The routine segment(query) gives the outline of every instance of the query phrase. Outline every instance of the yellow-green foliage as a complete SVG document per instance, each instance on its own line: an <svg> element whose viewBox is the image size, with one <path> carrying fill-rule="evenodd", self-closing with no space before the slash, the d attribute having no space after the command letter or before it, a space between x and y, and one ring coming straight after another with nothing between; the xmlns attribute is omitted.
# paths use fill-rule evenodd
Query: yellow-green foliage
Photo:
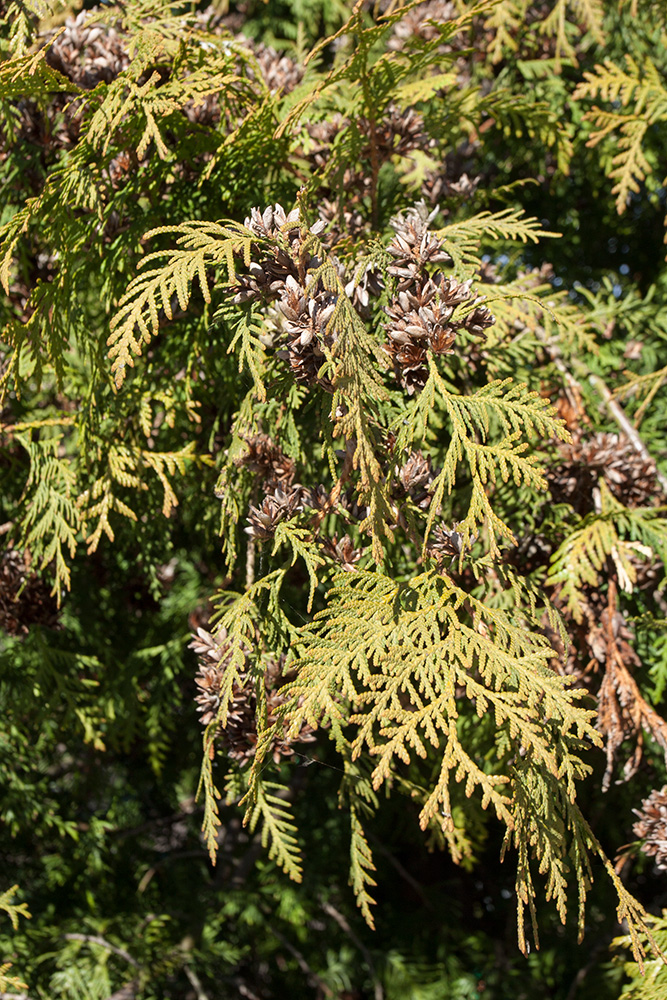
<svg viewBox="0 0 667 1000"><path fill-rule="evenodd" d="M18 903L11 902L18 891L19 887L15 885L0 894L0 907L9 917L15 932L18 928L20 916L30 919L30 915L26 902ZM19 977L7 974L12 967L11 963L0 963L0 990L6 991L8 987L13 990L24 990L28 987Z"/></svg>
<svg viewBox="0 0 667 1000"><path fill-rule="evenodd" d="M667 89L662 75L650 58L643 58L640 64L627 53L623 66L607 60L592 71L584 73L584 79L574 91L574 99L598 99L612 106L612 111L596 105L583 116L593 126L588 146L603 145L605 171L614 184L612 192L616 197L616 206L619 213L626 211L631 194L639 192L642 184L654 175L658 184L665 184L660 162L653 151L647 149L647 137L650 132L664 127L667 120ZM613 138L613 144L604 141Z"/></svg>

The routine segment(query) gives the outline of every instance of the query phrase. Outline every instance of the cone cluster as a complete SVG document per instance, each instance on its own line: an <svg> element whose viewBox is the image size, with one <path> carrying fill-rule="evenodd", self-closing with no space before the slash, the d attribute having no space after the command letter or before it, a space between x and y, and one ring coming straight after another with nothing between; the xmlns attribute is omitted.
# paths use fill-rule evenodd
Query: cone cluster
<svg viewBox="0 0 667 1000"><path fill-rule="evenodd" d="M397 278L396 296L386 310L389 321L385 325L387 336L386 351L391 361L396 377L409 395L423 388L428 377L428 354L440 355L453 353L457 331L463 330L480 337L496 320L479 299L474 299L470 280L461 282L432 268L453 263L442 242L428 227L434 213L429 213L423 201L413 209L393 220L395 235L387 248L393 260L388 272ZM465 311L457 308L467 304Z"/></svg>
<svg viewBox="0 0 667 1000"><path fill-rule="evenodd" d="M225 671L230 668L232 651L226 630L220 627L214 634L200 627L192 637L190 647L198 655L199 667L195 680L198 690L195 700L202 725L208 725L216 719L221 700L221 692L225 682ZM220 724L217 735L230 758L242 764L246 763L255 756L258 738L256 718L257 714L257 693L250 665L250 651L248 648L245 666L240 675L240 682L233 685L233 695L224 727ZM284 674L284 657L263 657L263 678L267 729L276 724L278 711L286 700L280 689L289 677ZM312 728L304 724L296 738L289 739L278 733L274 737L270 753L276 763L294 753L293 744L312 742L315 738Z"/></svg>
<svg viewBox="0 0 667 1000"><path fill-rule="evenodd" d="M293 484L296 473L296 465L293 459L287 456L278 445L276 445L268 435L261 433L245 437L247 449L234 463L239 467L244 467L261 476L263 486L271 490L289 487Z"/></svg>
<svg viewBox="0 0 667 1000"><path fill-rule="evenodd" d="M101 82L110 83L130 64L126 39L112 27L91 21L91 12L82 11L74 17L67 18L64 29L56 33L47 53L47 62L55 69L82 89L91 90Z"/></svg>
<svg viewBox="0 0 667 1000"><path fill-rule="evenodd" d="M578 433L572 443L560 445L562 462L548 472L550 488L554 500L571 504L577 512L583 515L594 509L594 490L600 478L604 480L612 494L627 507L637 507L655 503L660 494L657 486L655 461L640 455L625 435L601 432L587 438Z"/></svg>
<svg viewBox="0 0 667 1000"><path fill-rule="evenodd" d="M642 803L640 810L633 810L638 819L632 828L635 835L642 840L641 850L648 856L653 857L657 868L667 871L667 785L660 790L654 790Z"/></svg>

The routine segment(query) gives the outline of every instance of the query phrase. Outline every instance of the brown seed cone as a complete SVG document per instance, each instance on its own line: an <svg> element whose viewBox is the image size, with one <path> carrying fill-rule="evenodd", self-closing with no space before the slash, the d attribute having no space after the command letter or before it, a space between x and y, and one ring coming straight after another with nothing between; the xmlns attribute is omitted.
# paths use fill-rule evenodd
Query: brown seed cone
<svg viewBox="0 0 667 1000"><path fill-rule="evenodd" d="M394 341L390 341L384 348L393 365L395 376L401 385L409 395L422 390L426 383L428 378L428 368L427 364L428 354L426 347L411 343L404 345L398 344Z"/></svg>
<svg viewBox="0 0 667 1000"><path fill-rule="evenodd" d="M358 119L358 129L369 137L373 136L374 152L382 163L394 155L404 156L415 149L425 146L429 141L424 129L423 116L412 108L401 110L392 102L387 107L383 119L376 123L372 133L370 124L366 118ZM361 153L364 159L372 159L370 146Z"/></svg>
<svg viewBox="0 0 667 1000"><path fill-rule="evenodd" d="M357 312L364 318L368 318L371 314L370 302L372 298L377 298L384 289L384 283L381 273L371 264L367 264L361 274L357 270L353 278L345 284L345 293L351 300ZM339 272L342 278L345 277L343 268L339 266Z"/></svg>
<svg viewBox="0 0 667 1000"><path fill-rule="evenodd" d="M220 702L220 693L225 669L229 664L232 654L232 649L227 637L227 631L223 628L216 629L215 636L200 626L193 636L189 648L193 649L198 657L200 666L195 682L199 690L195 698L202 725L207 725L215 718Z"/></svg>
<svg viewBox="0 0 667 1000"><path fill-rule="evenodd" d="M421 187L421 193L423 198L428 200L434 207L444 199L455 197L459 199L471 199L482 179L481 177L471 178L464 172L455 180L448 176L448 171L443 172L442 169L427 171Z"/></svg>
<svg viewBox="0 0 667 1000"><path fill-rule="evenodd" d="M428 230L428 226L435 212L429 212L425 202L421 201L415 207L391 220L396 234L386 248L395 261L388 269L389 273L399 278L398 291L406 290L423 278L425 265L452 264L452 259L443 248L443 242Z"/></svg>
<svg viewBox="0 0 667 1000"><path fill-rule="evenodd" d="M250 504L248 518L248 525L244 530L250 537L260 541L268 540L274 536L277 525L281 520L288 519L298 512L302 510L307 501L307 492L302 486L293 485L284 490L279 487L274 490L272 494L264 498L259 508Z"/></svg>
<svg viewBox="0 0 667 1000"><path fill-rule="evenodd" d="M279 91L283 93L289 93L300 83L303 77L303 68L297 63L286 55L278 53L275 49L260 42L255 42L251 44L258 62L263 78L271 93Z"/></svg>
<svg viewBox="0 0 667 1000"><path fill-rule="evenodd" d="M612 493L624 506L633 507L647 505L659 498L660 491L657 485L655 462L639 454L625 435L599 432L590 438L577 437L572 444L560 445L560 452L564 460L547 473L552 495L556 502L569 502L579 514L586 514L595 508L594 491L601 476Z"/></svg>
<svg viewBox="0 0 667 1000"><path fill-rule="evenodd" d="M386 311L389 318L386 328L389 338L403 344L419 341L425 341L430 344L433 336L446 331L451 332L451 343L455 334L448 325L448 321L451 317L455 307L446 302L439 294L438 286L430 279L416 284L411 291L400 291Z"/></svg>
<svg viewBox="0 0 667 1000"><path fill-rule="evenodd" d="M428 553L435 558L439 564L443 564L446 560L453 560L459 556L461 552L462 540L460 533L456 530L456 526L449 528L443 525L439 525L434 530L429 540L427 548Z"/></svg>
<svg viewBox="0 0 667 1000"><path fill-rule="evenodd" d="M424 386L427 376L427 348L437 355L453 353L456 331L463 328L478 335L483 334L485 328L493 324L494 318L487 308L479 304L469 315L457 318L456 308L472 296L470 281L459 282L455 279L440 276L438 280L421 275L399 292L386 310L389 321L385 326L388 339L385 349L392 361L397 379L410 394Z"/></svg>
<svg viewBox="0 0 667 1000"><path fill-rule="evenodd" d="M410 395L422 388L427 380L427 349L437 355L453 353L456 331L462 329L479 336L496 320L479 298L470 304L475 308L461 316L456 308L472 299L471 280L461 281L438 272L430 275L428 270L431 265L451 262L441 240L428 230L428 226L436 210L430 213L423 200L406 213L391 220L397 233L387 248L395 261L387 270L399 279L395 299L385 308L389 322L385 325L388 341L385 350L390 356L397 379Z"/></svg>
<svg viewBox="0 0 667 1000"><path fill-rule="evenodd" d="M300 213L298 208L294 208L287 214L281 204L277 203L273 206L268 206L263 212L256 208L251 209L251 215L244 220L244 225L258 236L271 240L275 240L281 237L287 237L291 242L299 239L300 227Z"/></svg>
<svg viewBox="0 0 667 1000"><path fill-rule="evenodd" d="M307 230L300 224L300 213L298 207L287 213L279 203L261 210L253 208L250 216L244 220L244 225L257 236L274 244L268 249L264 258L249 265L247 273L239 275L239 283L234 301L238 303L258 298L270 301L278 299L285 294L285 285L288 278L297 281L301 268L306 270L319 265L319 259L307 253L301 260L301 246L308 233L319 235L326 226L321 219Z"/></svg>
<svg viewBox="0 0 667 1000"><path fill-rule="evenodd" d="M478 305L463 319L462 326L471 333L477 336L483 336L486 329L495 324L495 318L488 308L483 305Z"/></svg>
<svg viewBox="0 0 667 1000"><path fill-rule="evenodd" d="M287 347L277 352L277 356L287 361L294 377L297 382L310 385L317 383L328 391L333 391L330 379L318 375L325 360L324 346L331 348L337 339L337 332L330 324L336 305L336 295L321 289L313 289L306 298L305 291L294 278L290 277L286 280L284 292L278 306L283 318L283 327L287 342Z"/></svg>
<svg viewBox="0 0 667 1000"><path fill-rule="evenodd" d="M208 94L196 101L189 101L183 108L183 112L191 123L204 127L213 127L219 125L221 114L219 100L217 94Z"/></svg>
<svg viewBox="0 0 667 1000"><path fill-rule="evenodd" d="M413 451L403 465L397 469L397 480L395 486L395 492L398 499L409 496L416 505L423 509L427 509L430 505L431 499L431 485L435 477L430 458L417 451Z"/></svg>
<svg viewBox="0 0 667 1000"><path fill-rule="evenodd" d="M354 237L366 230L369 224L361 208L358 198L347 199L323 198L318 205L318 215L327 227L327 244L332 246L339 242L344 236ZM350 193L346 189L346 194Z"/></svg>
<svg viewBox="0 0 667 1000"><path fill-rule="evenodd" d="M344 570L351 572L355 570L356 564L362 556L362 550L355 548L351 539L347 534L342 537L339 542L336 534L330 539L322 538L321 543L325 553L341 565Z"/></svg>
<svg viewBox="0 0 667 1000"><path fill-rule="evenodd" d="M332 508L331 494L323 484L319 484L314 488L304 490L303 497L303 503L305 507L311 508L318 512L328 513Z"/></svg>
<svg viewBox="0 0 667 1000"><path fill-rule="evenodd" d="M388 42L388 47L393 50L401 50L415 38L427 41L435 40L438 36L438 25L445 24L458 16L457 4L450 0L428 0L428 2L422 3L407 12L403 18L394 25L391 37ZM451 50L451 45L443 45L443 51Z"/></svg>
<svg viewBox="0 0 667 1000"><path fill-rule="evenodd" d="M362 138L358 156L361 161L369 162L375 157L380 164L397 155L404 156L413 150L427 146L430 141L424 127L422 115L413 108L401 109L391 101L386 108L383 117L372 124L364 116L355 120L356 129ZM322 171L329 163L337 134L350 125L350 119L338 113L334 113L325 121L307 123L308 139L304 145L304 153L316 169ZM342 177L337 176L335 193L344 191L348 200L350 191L354 190L357 197L369 194L371 183L366 171L346 168Z"/></svg>
<svg viewBox="0 0 667 1000"><path fill-rule="evenodd" d="M294 460L290 458L265 434L257 434L245 438L248 449L243 455L236 459L234 464L238 467L246 467L252 471L262 475L265 487L270 490L283 489L292 485L296 472L296 466Z"/></svg>
<svg viewBox="0 0 667 1000"><path fill-rule="evenodd" d="M667 870L667 785L660 790L654 790L642 803L641 810L632 810L639 819L633 826L633 833L643 841L641 849L646 855L654 857L656 866L660 869Z"/></svg>

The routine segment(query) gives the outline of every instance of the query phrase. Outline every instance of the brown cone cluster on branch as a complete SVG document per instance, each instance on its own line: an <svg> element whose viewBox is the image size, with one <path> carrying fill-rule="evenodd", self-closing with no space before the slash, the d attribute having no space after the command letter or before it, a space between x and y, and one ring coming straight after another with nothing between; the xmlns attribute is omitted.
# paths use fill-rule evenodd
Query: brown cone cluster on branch
<svg viewBox="0 0 667 1000"><path fill-rule="evenodd" d="M421 189L422 197L434 205L445 199L452 198L470 200L474 194L482 180L482 176L470 177L464 170L456 171L454 164L450 164L447 157L443 167L427 171Z"/></svg>
<svg viewBox="0 0 667 1000"><path fill-rule="evenodd" d="M93 90L99 83L111 84L130 64L129 37L118 24L114 26L95 19L96 11L82 11L75 16L68 17L62 29L50 29L41 36L46 44L46 62L66 79L82 90ZM70 100L65 83L62 93L56 93L50 106L42 113L32 101L22 101L21 137L44 146L65 147L75 144L79 137L80 100ZM254 65L246 59L238 61L238 70L252 82L257 78L272 93L288 93L302 81L303 67L289 57L262 43L253 41L240 33L230 40L240 50L250 50L256 61ZM200 126L218 128L221 123L221 108L217 94L207 94L189 102L181 109L189 121ZM236 15L221 16L212 6L194 16L198 28L212 35L224 36L240 31L244 17ZM108 169L115 187L121 173L113 162ZM240 122L233 120L222 122L224 128L235 128ZM189 168L177 163L174 167L178 173Z"/></svg>
<svg viewBox="0 0 667 1000"><path fill-rule="evenodd" d="M248 525L244 530L252 538L258 541L265 541L272 538L279 522L290 518L307 507L308 491L300 486L291 486L284 490L279 487L270 494L264 498L259 506L249 505Z"/></svg>
<svg viewBox="0 0 667 1000"><path fill-rule="evenodd" d="M387 249L395 261L387 270L398 279L397 295L386 309L389 322L385 324L388 339L385 349L392 363L397 379L410 395L424 387L428 376L428 352L437 355L453 353L457 330L465 330L480 337L496 321L487 307L473 297L470 280L460 282L439 272L429 273L429 267L452 263L443 242L427 228L435 212L429 212L424 202L420 202L411 210L393 220L395 235ZM475 305L472 310L461 312L457 308L467 303Z"/></svg>
<svg viewBox="0 0 667 1000"><path fill-rule="evenodd" d="M261 483L265 494L260 503L249 505L248 526L244 530L254 540L262 542L273 538L278 524L307 509L313 511L315 524L319 525L323 516L331 510L332 499L329 492L322 483L312 488L296 483L296 463L266 434L258 433L246 437L247 450L234 461L235 466L247 468L261 477ZM339 544L335 535L333 541L322 543L330 546L329 554L341 562L355 562L359 557L343 538Z"/></svg>
<svg viewBox="0 0 667 1000"><path fill-rule="evenodd" d="M655 789L642 803L641 810L633 810L639 819L633 826L633 833L642 840L641 850L647 855L653 857L657 868L667 871L667 785L659 791Z"/></svg>
<svg viewBox="0 0 667 1000"><path fill-rule="evenodd" d="M329 186L318 207L322 218L330 226L333 241L357 234L370 226L368 203L373 199L369 165L376 171L394 157L407 158L413 150L432 151L436 145L425 128L420 111L389 102L376 122L357 115L351 124L358 131L353 156L361 165L349 166L350 157L332 158L337 136L350 128L350 118L341 114L329 116L326 121L305 123L304 144L299 156L321 175L330 173ZM110 24L96 19L97 11L83 11L69 18L62 30L50 29L43 34L49 64L79 88L91 90L101 83L110 84L130 65L129 37L119 22ZM256 79L272 93L288 94L303 82L304 68L292 58L242 34L245 11L223 14L212 6L194 14L194 28L220 38L238 54L237 69L252 85ZM72 100L65 83L62 93L54 95L52 106L43 111L27 100L21 134L42 146L73 146L79 139L80 101ZM395 26L388 45L400 49L414 37L430 40L438 35L437 25L450 21L453 3L433 0L408 13ZM217 94L205 94L183 106L182 113L195 125L228 131L238 126L240 119L233 113L223 119ZM433 203L450 194L464 192L455 185L464 182L466 192L473 192L476 180L462 179L465 170L455 165L443 175L427 171L421 194ZM108 166L113 186L117 186L130 169L137 169L137 162L125 162L127 151L120 154L121 160ZM188 175L192 168L185 163L175 164L176 175ZM463 44L456 37L443 45L444 52ZM242 54L244 50L252 52L254 62ZM170 73L166 60L159 70ZM460 59L459 73L466 65Z"/></svg>
<svg viewBox="0 0 667 1000"><path fill-rule="evenodd" d="M401 50L415 39L419 39L428 42L436 39L440 33L437 27L455 19L458 15L457 4L451 0L429 0L419 4L405 14L403 18L394 25L392 35L388 43L389 48L395 50ZM447 51L449 47L443 44L443 51Z"/></svg>
<svg viewBox="0 0 667 1000"><path fill-rule="evenodd" d="M318 237L325 225L321 220L308 229L300 223L299 208L293 209L288 215L280 204L263 210L255 209L245 221L246 227L269 244L265 255L249 265L247 273L240 276L235 301L240 302L260 298L266 301L277 301L276 314L278 329L274 344L277 348L277 356L287 363L296 382L307 385L318 385L328 391L333 391L332 379L323 369L329 353L338 339L338 331L334 321L339 294L324 287L320 279L313 280L311 273L321 265L320 259L306 248L309 237ZM372 284L372 272L365 273L359 281L349 280L341 263L332 257L331 262L336 269L350 299L362 307L368 303L368 289Z"/></svg>
<svg viewBox="0 0 667 1000"><path fill-rule="evenodd" d="M370 160L372 155L378 156L382 163L394 156L404 156L412 151L423 147L431 141L426 136L422 115L412 108L402 110L392 102L387 107L382 118L374 124L362 117L356 121L361 133L368 137L368 147L362 151L362 158Z"/></svg>
<svg viewBox="0 0 667 1000"><path fill-rule="evenodd" d="M47 50L46 59L51 66L82 89L91 90L101 82L109 83L130 64L125 37L114 28L92 20L92 12L82 11L74 17L67 18L64 29L56 33L52 43Z"/></svg>
<svg viewBox="0 0 667 1000"><path fill-rule="evenodd" d="M397 468L394 495L399 500L410 497L414 504L425 511L430 505L432 497L431 487L436 475L429 456L425 456L419 451L412 451L403 465Z"/></svg>
<svg viewBox="0 0 667 1000"><path fill-rule="evenodd" d="M372 173L394 157L407 157L413 151L427 149L433 144L425 129L422 115L412 108L401 109L391 101L376 122L371 122L362 116L351 122L349 118L339 113L328 116L327 121L307 123L306 128L308 137L304 142L303 155L319 175L326 177L330 186L318 206L319 217L328 224L330 241L333 245L346 237L357 235L370 226L368 202L372 200ZM350 156L336 153L336 140L339 134L349 129L352 123L358 134L359 142ZM359 166L347 165L352 159L361 161Z"/></svg>
<svg viewBox="0 0 667 1000"><path fill-rule="evenodd" d="M57 624L58 613L57 602L51 594L47 585L30 568L30 562L26 554L14 548L10 548L0 556L0 628L12 636L28 633L30 626L38 625L53 627Z"/></svg>
<svg viewBox="0 0 667 1000"><path fill-rule="evenodd" d="M611 493L625 506L634 507L654 504L661 494L657 485L655 461L639 454L627 437L621 434L600 432L589 438L578 435L572 443L560 445L561 463L547 472L551 492L554 500L571 504L577 512L583 515L595 509L594 495L599 479L603 478Z"/></svg>
<svg viewBox="0 0 667 1000"><path fill-rule="evenodd" d="M207 725L215 720L220 703L220 697L226 670L230 668L233 651L225 629L220 628L213 634L199 627L190 645L199 658L199 668L195 681L199 690L195 698L202 725ZM220 726L217 734L230 757L241 763L247 762L255 755L258 737L257 730L257 697L254 680L249 662L250 649L245 652L245 664L239 673L241 682L233 685L233 697L229 707L225 727ZM269 728L275 723L278 711L286 700L280 689L289 678L283 673L284 657L267 656L263 660L266 707L267 715L266 724ZM312 742L315 738L312 728L304 724L295 739L288 739L281 735L275 735L270 752L275 762L294 753L293 744Z"/></svg>
<svg viewBox="0 0 667 1000"><path fill-rule="evenodd" d="M429 212L424 202L419 202L415 207L395 217L391 222L396 233L386 249L395 261L389 268L389 273L400 279L397 288L398 292L411 288L423 278L426 265L452 264L452 259L445 249L442 241L429 230L429 225L438 210Z"/></svg>
<svg viewBox="0 0 667 1000"><path fill-rule="evenodd" d="M444 525L438 525L434 530L429 540L427 547L428 554L435 558L441 566L448 560L453 561L461 554L462 544L462 537L455 525L450 528Z"/></svg>
<svg viewBox="0 0 667 1000"><path fill-rule="evenodd" d="M263 257L250 263L247 273L239 275L239 284L235 298L237 303L260 299L264 301L279 300L284 295L287 279L291 278L296 282L308 272L319 265L319 259L307 252L303 246L308 234L319 235L324 228L324 222L315 223L308 231L302 225L298 207L287 213L281 205L277 204L261 211L255 207L243 223L253 234L271 244Z"/></svg>
<svg viewBox="0 0 667 1000"><path fill-rule="evenodd" d="M355 548L350 536L346 534L338 541L337 533L330 538L325 538L321 539L322 548L325 553L339 564L346 572L353 572L356 568L356 564L362 556L362 550Z"/></svg>
<svg viewBox="0 0 667 1000"><path fill-rule="evenodd" d="M303 77L303 67L286 55L278 52L270 46L260 42L250 42L257 60L265 83L272 93L279 92L287 94L300 84Z"/></svg>
<svg viewBox="0 0 667 1000"><path fill-rule="evenodd" d="M247 451L234 462L237 467L245 467L261 476L263 486L271 491L280 488L285 489L293 484L296 473L296 465L268 435L261 433L246 437Z"/></svg>
<svg viewBox="0 0 667 1000"><path fill-rule="evenodd" d="M291 275L286 280L284 294L277 306L283 318L283 327L287 340L287 346L278 352L278 356L287 362L295 381L308 385L318 384L327 391L333 391L331 379L320 371L326 360L326 349L330 351L338 338L338 332L331 322L336 308L338 296L326 290L319 284L308 292Z"/></svg>

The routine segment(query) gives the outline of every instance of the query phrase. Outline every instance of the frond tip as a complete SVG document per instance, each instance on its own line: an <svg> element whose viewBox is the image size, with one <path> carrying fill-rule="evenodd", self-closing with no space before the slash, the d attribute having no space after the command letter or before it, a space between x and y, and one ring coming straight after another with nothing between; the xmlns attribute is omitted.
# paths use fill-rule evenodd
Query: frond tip
<svg viewBox="0 0 667 1000"><path fill-rule="evenodd" d="M262 847L269 847L269 858L275 860L281 869L295 882L302 882L302 866L301 853L295 833L296 826L288 804L289 791L283 786L273 782L257 782L253 791L254 799L248 807L246 818L251 834L260 825Z"/></svg>
<svg viewBox="0 0 667 1000"><path fill-rule="evenodd" d="M167 233L177 233L177 250L152 252L141 263L141 267L167 258L166 262L141 273L130 284L110 325L111 332L107 340L116 385L119 389L125 379L126 367L134 367L134 357L142 354L142 349L157 333L162 321L173 320L176 307L185 312L190 302L193 282L197 277L204 302L212 301L209 274L213 272L216 281L224 285L231 285L236 281L235 254L240 256L248 266L254 236L242 226L234 223L224 226L215 223L187 222L178 227L163 227L146 233L146 238Z"/></svg>

